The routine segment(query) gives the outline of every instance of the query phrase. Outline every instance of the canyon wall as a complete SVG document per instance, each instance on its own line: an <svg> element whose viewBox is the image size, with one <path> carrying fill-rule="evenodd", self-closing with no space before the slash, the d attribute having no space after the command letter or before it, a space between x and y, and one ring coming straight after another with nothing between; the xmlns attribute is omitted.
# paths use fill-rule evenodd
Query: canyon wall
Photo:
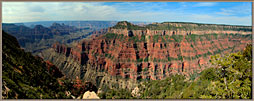
<svg viewBox="0 0 254 101"><path fill-rule="evenodd" d="M142 37L137 37L136 36L137 40L131 40L135 37L122 36L117 34L112 34L113 38L107 38L106 39L107 35L98 37L87 41L88 40L78 43L76 47L71 48L64 45L58 44L53 45L53 48L56 52L72 58L81 65L85 65L89 64L93 66L93 69L99 72L106 72L114 76L120 76L123 78L129 78L137 80L142 78L143 79L153 79L151 80L161 79L168 76L172 73L180 73L188 75L191 73L198 71L202 71L208 63L210 55L221 54L225 54L242 50L247 44L251 42L250 37L246 37L233 35L218 35L196 36L195 40L193 40L187 36L183 36L176 39L181 40L178 42L173 38L169 36L158 36L157 41L155 36L150 36L150 38L142 40Z"/></svg>
<svg viewBox="0 0 254 101"><path fill-rule="evenodd" d="M118 86L125 88L131 88L135 86L135 82L142 80L154 80L163 79L173 74L182 74L188 76L194 73L199 72L210 66L209 60L211 55L220 54L224 55L233 52L241 51L249 43L251 43L251 32L242 30L236 31L235 29L229 30L209 30L211 31L201 30L181 31L177 29L176 31L170 30L158 30L151 28L150 29L138 28L132 24L130 29L128 23L123 22L115 26L122 25L119 27L112 27L101 31L100 34L85 40L75 43L72 47L57 43L53 45L51 49L44 51L41 55L43 58L50 61L56 65L70 78L74 78L78 76L85 80L92 80L96 85L101 87L104 84L108 84L112 87L114 86L111 82L118 83Z"/></svg>
<svg viewBox="0 0 254 101"><path fill-rule="evenodd" d="M132 34L134 35L132 36L145 35L151 35L149 36L154 35L189 35L194 34L199 35L215 33L224 34L251 34L251 32L239 31L218 31L214 30L198 31L199 30L195 31L193 29L193 31L177 30L149 30L151 29L143 30L127 30L127 28L125 29L119 29L109 28L108 31L108 33L111 33L122 34L126 36L128 36Z"/></svg>
<svg viewBox="0 0 254 101"><path fill-rule="evenodd" d="M8 33L16 37L22 47L25 47L27 43L34 43L39 40L44 40L51 39L55 36L53 35L67 35L71 33L81 30L73 26L70 26L62 24L54 23L49 27L45 27L41 25L37 25L32 28L22 25L8 24L4 23L3 26L3 30Z"/></svg>
<svg viewBox="0 0 254 101"><path fill-rule="evenodd" d="M189 23L181 23L171 22L157 23L151 24L144 26L138 26L128 22L124 21L120 22L117 22L119 23L115 26L108 28L108 33L111 33L122 34L126 36L133 35L135 36L140 35L189 35L194 34L199 35L215 33L220 34L251 34L252 32L251 33L252 30L250 26L239 26L223 25L209 24Z"/></svg>

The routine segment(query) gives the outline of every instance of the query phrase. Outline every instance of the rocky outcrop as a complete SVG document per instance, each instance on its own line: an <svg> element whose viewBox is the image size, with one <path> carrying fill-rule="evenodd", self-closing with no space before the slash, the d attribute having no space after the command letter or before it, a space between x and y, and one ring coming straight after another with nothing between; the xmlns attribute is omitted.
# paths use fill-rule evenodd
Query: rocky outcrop
<svg viewBox="0 0 254 101"><path fill-rule="evenodd" d="M141 93L140 95L140 91L138 87L135 87L132 91L131 93L133 95L131 96L138 97L136 98L140 97Z"/></svg>
<svg viewBox="0 0 254 101"><path fill-rule="evenodd" d="M86 91L88 92L85 92L82 98L83 99L100 99L94 91L90 92L91 91Z"/></svg>
<svg viewBox="0 0 254 101"><path fill-rule="evenodd" d="M80 77L81 72L80 67L81 67L79 63L71 57L66 57L66 55L60 54L56 53L58 52L53 52L56 50L50 49L42 51L41 56L44 60L47 60L51 62L55 65L63 72L65 76L71 79L75 79L76 76Z"/></svg>
<svg viewBox="0 0 254 101"><path fill-rule="evenodd" d="M189 23L169 23L171 22L159 23L151 24L143 27L131 24L131 23L124 21L123 22L119 22L117 25L108 29L108 33L111 33L122 34L126 36L128 36L131 34L134 36L149 35L147 36L160 35L189 35L194 34L199 35L215 33L216 34L251 34L252 32L251 33L252 30L250 26L240 26L220 25L207 24Z"/></svg>

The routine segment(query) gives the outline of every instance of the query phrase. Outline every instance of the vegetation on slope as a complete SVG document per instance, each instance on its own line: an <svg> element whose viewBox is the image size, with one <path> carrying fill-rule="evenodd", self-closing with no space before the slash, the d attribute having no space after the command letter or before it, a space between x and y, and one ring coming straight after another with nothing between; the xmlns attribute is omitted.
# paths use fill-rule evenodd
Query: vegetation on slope
<svg viewBox="0 0 254 101"><path fill-rule="evenodd" d="M3 33L3 59L2 70L3 70L2 74L3 84L2 88L3 90L2 95L4 99L54 99L76 98L83 95L87 91L95 91L98 89L94 85L89 82L82 82L78 78L72 83L71 81L64 78L59 78L63 76L56 67L52 64L45 62L39 57L34 57L31 53L25 52L20 47L18 42L15 37L11 36L4 32Z"/></svg>
<svg viewBox="0 0 254 101"><path fill-rule="evenodd" d="M154 80L148 81L143 84L139 86L141 94L138 98L143 99L252 99L252 83L251 85L252 79L252 46L248 44L243 52L233 53L229 54L225 56L216 55L211 57L211 63L213 64L213 68L208 68L201 72L196 78L188 79L182 75L173 75L163 80ZM109 89L99 96L105 98L127 98L120 95L127 95L131 92L127 90L121 90L121 92L113 89L111 90ZM128 98L136 98L132 96Z"/></svg>
<svg viewBox="0 0 254 101"><path fill-rule="evenodd" d="M14 99L14 98L18 99L31 98L67 98L63 92L67 89L65 88L60 86L57 81L57 78L50 74L47 70L47 65L46 63L42 61L42 59L34 57L31 53L27 53L22 50L19 45L15 37L9 35L4 32L3 33L3 69L2 67L3 73L3 98L10 99Z"/></svg>
<svg viewBox="0 0 254 101"><path fill-rule="evenodd" d="M109 89L109 88L104 92L100 93L99 96L101 99L134 99L136 98L131 95L131 91L127 89L120 89L114 90L116 89Z"/></svg>

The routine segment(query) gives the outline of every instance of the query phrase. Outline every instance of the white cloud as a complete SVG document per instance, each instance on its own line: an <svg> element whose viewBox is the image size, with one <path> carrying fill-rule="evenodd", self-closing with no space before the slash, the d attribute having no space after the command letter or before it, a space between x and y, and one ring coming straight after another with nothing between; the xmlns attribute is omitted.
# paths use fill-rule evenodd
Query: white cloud
<svg viewBox="0 0 254 101"><path fill-rule="evenodd" d="M143 8L141 7L135 8L134 9L135 5L130 6L133 8L122 7L122 8L117 5L103 5L103 3L98 2L94 3L68 2L33 2L32 4L27 2L17 2L19 3L11 2L3 2L3 22L21 22L44 21L61 21L66 20L64 21L71 20L103 20L120 21L124 20L131 21L142 21L161 22L168 21L191 22L213 23L230 24L234 24L251 25L251 16L235 17L237 16L226 16L220 17L213 14L198 14L187 12L183 9L178 8L163 10L151 10L152 4L150 10L142 10L148 7ZM213 3L199 3L196 5L203 6L210 6L215 4ZM155 8L158 8L157 5L156 3ZM122 3L121 6L125 6Z"/></svg>
<svg viewBox="0 0 254 101"><path fill-rule="evenodd" d="M201 2L203 3L198 3L192 6L195 7L206 7L215 6L217 4L214 2Z"/></svg>
<svg viewBox="0 0 254 101"><path fill-rule="evenodd" d="M241 24L239 25L251 25L251 18L253 17L249 16L242 17L232 16L222 16L220 17L211 15L207 15L193 14L191 18L194 22L208 23L223 24L237 25Z"/></svg>
<svg viewBox="0 0 254 101"><path fill-rule="evenodd" d="M114 8L110 6L101 5L97 3L69 3L71 2L65 3L48 3L44 2L36 3L29 4L31 3L26 3L20 2L16 3L10 2L3 2L3 22L21 22L34 21L38 21L43 20L41 21L50 20L74 20L72 19L79 20L107 20L107 19L111 13L116 12L115 8ZM39 7L35 9L34 7ZM33 6L28 6L28 5L32 5Z"/></svg>
<svg viewBox="0 0 254 101"><path fill-rule="evenodd" d="M227 8L221 8L219 12L216 12L216 14L225 15L251 15L251 4L247 3L247 4L240 5Z"/></svg>

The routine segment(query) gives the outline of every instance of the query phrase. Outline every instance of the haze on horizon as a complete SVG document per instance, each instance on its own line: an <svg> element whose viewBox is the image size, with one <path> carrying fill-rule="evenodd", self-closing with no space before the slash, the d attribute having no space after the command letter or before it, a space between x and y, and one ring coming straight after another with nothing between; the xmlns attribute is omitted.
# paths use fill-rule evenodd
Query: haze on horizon
<svg viewBox="0 0 254 101"><path fill-rule="evenodd" d="M244 25L251 26L251 2L3 2L3 8L2 17L3 23L16 23L25 22L48 21L87 21L91 20L96 21L130 21L153 22L189 22L202 23L217 24L240 25Z"/></svg>

